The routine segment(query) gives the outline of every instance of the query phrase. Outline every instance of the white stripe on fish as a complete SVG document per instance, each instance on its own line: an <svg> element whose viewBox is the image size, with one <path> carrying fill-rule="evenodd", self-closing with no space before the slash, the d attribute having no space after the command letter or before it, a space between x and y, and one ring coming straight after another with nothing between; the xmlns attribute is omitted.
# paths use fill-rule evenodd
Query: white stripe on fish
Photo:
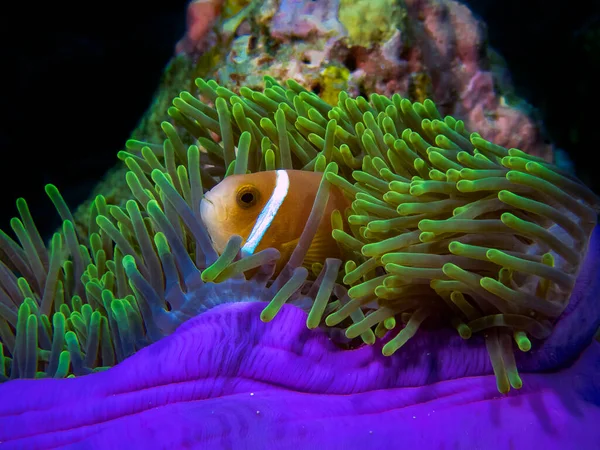
<svg viewBox="0 0 600 450"><path fill-rule="evenodd" d="M290 183L288 173L284 170L277 170L275 187L271 196L257 219L255 224L246 242L241 250L242 257L253 254L260 242L271 225L279 210L288 193Z"/></svg>

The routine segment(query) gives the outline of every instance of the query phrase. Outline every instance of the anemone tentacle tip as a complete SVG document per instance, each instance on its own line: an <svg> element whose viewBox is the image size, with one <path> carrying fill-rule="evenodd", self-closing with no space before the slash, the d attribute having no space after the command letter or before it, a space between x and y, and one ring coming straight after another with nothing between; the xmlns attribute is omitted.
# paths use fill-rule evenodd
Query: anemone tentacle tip
<svg viewBox="0 0 600 450"><path fill-rule="evenodd" d="M269 301L260 314L261 322L271 322L288 302L306 310L308 328L324 328L350 346L385 342L381 350L387 357L398 353L423 329L453 330L462 340L484 340L500 390L522 387L512 349L527 352L540 346L567 309L585 259L600 203L592 192L558 167L518 150L503 148L465 130L461 121L441 117L430 99L418 106L400 95L353 99L343 94L333 107L292 81L278 85L269 80L263 93L244 87L238 95L211 82L196 81L199 93L182 92L170 108L174 121L160 123L166 137L163 145L129 140L119 155L129 168L126 178L131 195L124 207L110 204L101 195L93 202L88 225L77 224L55 185L45 187L64 224L48 249L44 244L22 199L17 202L21 217L11 222L17 238L0 235L0 311L0 378L80 376L117 363L173 331L186 320L224 302ZM265 249L249 256L240 251L247 236L233 237L217 254L209 226L203 221L200 205L208 191L230 176L272 170L302 170L324 174L298 246L286 265L281 249ZM329 222L337 253L301 267L321 221ZM334 189L346 198L349 206L326 217L324 206Z"/></svg>

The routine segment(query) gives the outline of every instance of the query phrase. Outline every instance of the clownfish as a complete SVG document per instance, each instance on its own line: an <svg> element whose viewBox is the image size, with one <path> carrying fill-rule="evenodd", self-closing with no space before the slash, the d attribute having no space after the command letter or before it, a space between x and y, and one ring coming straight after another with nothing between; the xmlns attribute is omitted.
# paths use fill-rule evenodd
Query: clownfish
<svg viewBox="0 0 600 450"><path fill-rule="evenodd" d="M205 194L200 206L201 217L207 229L216 251L221 255L231 235L239 235L243 238L241 252L242 256L247 256L267 248L275 248L280 251L281 256L276 265L276 274L282 269L296 247L309 217L322 177L323 173L298 170L274 170L241 175L230 175ZM340 190L332 185L327 205L315 236L302 264L309 267L316 262L323 263L327 257L339 257L339 248L332 236L331 214L336 209L343 213L350 203Z"/></svg>

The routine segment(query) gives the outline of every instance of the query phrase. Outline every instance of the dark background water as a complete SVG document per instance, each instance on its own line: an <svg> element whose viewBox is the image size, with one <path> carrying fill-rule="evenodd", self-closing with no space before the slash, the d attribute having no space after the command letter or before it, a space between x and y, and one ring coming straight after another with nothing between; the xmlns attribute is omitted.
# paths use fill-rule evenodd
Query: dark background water
<svg viewBox="0 0 600 450"><path fill-rule="evenodd" d="M44 190L45 183L56 184L72 208L88 197L91 189L116 162L116 155L150 103L162 73L185 26L185 0L172 0L156 3L124 0L93 3L81 2L77 5L59 2L44 4L17 2L2 12L0 20L3 91L0 95L0 228L7 231L9 219L16 215L15 199L25 197L43 234L48 235L60 223ZM600 75L600 1L551 2L538 0L468 0L467 4L487 22L490 43L506 60L519 94L539 109L549 138L560 147L568 151L580 176L599 193L597 122L597 94Z"/></svg>
<svg viewBox="0 0 600 450"><path fill-rule="evenodd" d="M91 190L107 171L117 163L116 155L150 104L165 66L173 54L175 42L184 34L186 0L173 0L153 2L107 0L99 2L47 2L43 4L15 1L9 14L0 13L2 36L1 43L3 86L0 98L3 117L0 123L0 228L6 230L9 226L9 219L17 214L15 201L19 196L26 199L43 234L50 235L61 222L44 190L45 183L53 183L58 187L72 209L89 196Z"/></svg>

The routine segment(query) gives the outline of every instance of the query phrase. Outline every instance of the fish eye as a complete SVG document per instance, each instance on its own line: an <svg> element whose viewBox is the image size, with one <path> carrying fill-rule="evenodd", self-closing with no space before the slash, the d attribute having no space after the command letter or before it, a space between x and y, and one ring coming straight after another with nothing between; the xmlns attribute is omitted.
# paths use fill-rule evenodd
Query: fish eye
<svg viewBox="0 0 600 450"><path fill-rule="evenodd" d="M236 197L237 204L241 207L246 209L251 207L257 203L259 196L258 190L252 186L242 186L238 191Z"/></svg>

